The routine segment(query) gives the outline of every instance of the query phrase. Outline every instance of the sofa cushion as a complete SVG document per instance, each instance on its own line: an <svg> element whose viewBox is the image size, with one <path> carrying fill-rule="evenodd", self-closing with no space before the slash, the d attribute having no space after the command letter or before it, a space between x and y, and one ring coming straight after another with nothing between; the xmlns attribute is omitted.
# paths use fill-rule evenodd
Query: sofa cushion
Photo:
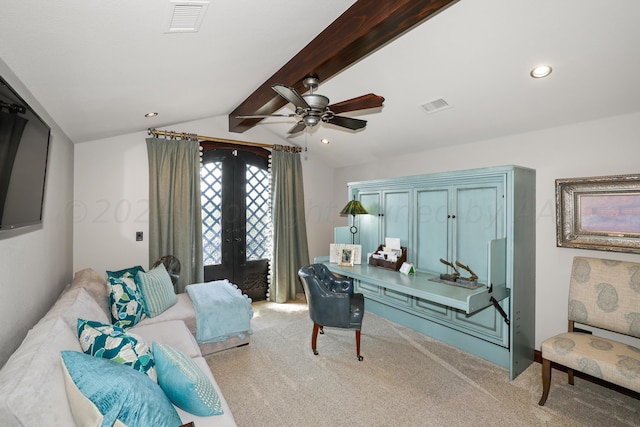
<svg viewBox="0 0 640 427"><path fill-rule="evenodd" d="M157 266L148 272L138 272L136 276L136 282L140 289L143 297L146 316L153 317L159 315L167 309L177 303L177 299L171 279L165 267L162 263Z"/></svg>
<svg viewBox="0 0 640 427"><path fill-rule="evenodd" d="M159 323L145 324L143 325L139 324L126 331L144 337L147 343L156 342L168 345L181 351L191 357L198 357L202 355L199 347L194 335L188 329L184 321L180 320L170 320Z"/></svg>
<svg viewBox="0 0 640 427"><path fill-rule="evenodd" d="M191 300L186 292L177 294L177 303L157 316L153 317L146 317L139 322L137 326L164 322L172 320L183 320L189 329L195 336L196 328L196 316L194 307Z"/></svg>
<svg viewBox="0 0 640 427"><path fill-rule="evenodd" d="M30 330L20 346L12 355L0 371L0 425L7 426L74 426L73 419L65 394L64 382L60 366L60 351L65 350L82 351L74 329L69 327L63 319L58 317L40 321L34 328Z"/></svg>
<svg viewBox="0 0 640 427"><path fill-rule="evenodd" d="M204 416L218 415L222 414L221 401L211 382L200 368L196 365L192 359L180 351L170 346L156 342L153 342L153 352L158 378L158 383L172 402L177 406L195 415Z"/></svg>
<svg viewBox="0 0 640 427"><path fill-rule="evenodd" d="M138 371L145 373L155 381L157 377L153 357L150 349L142 338L137 335L128 333L122 328L113 325L78 319L77 330L79 341L83 352L89 355L109 359L119 363L127 365Z"/></svg>
<svg viewBox="0 0 640 427"><path fill-rule="evenodd" d="M111 289L109 296L109 300L111 308L111 317L114 325L124 328L128 328L135 325L145 316L142 296L135 281L132 277L120 277L122 278L109 277L109 282Z"/></svg>
<svg viewBox="0 0 640 427"><path fill-rule="evenodd" d="M70 285L68 291L77 288L84 288L93 298L103 311L108 318L110 310L108 300L110 288L103 275L90 268L88 268L77 271L74 275L73 281Z"/></svg>
<svg viewBox="0 0 640 427"><path fill-rule="evenodd" d="M66 392L74 418L79 426L102 426L122 425L130 427L164 426L171 427L180 426L182 422L174 408L160 387L143 374L129 369L121 364L105 359L92 357L79 352L63 351L60 355L62 362Z"/></svg>
<svg viewBox="0 0 640 427"><path fill-rule="evenodd" d="M50 310L44 315L43 320L59 317L63 319L72 330L76 328L78 318L90 319L96 321L109 323L109 319L105 314L103 310L85 288L80 287L65 291L58 299Z"/></svg>

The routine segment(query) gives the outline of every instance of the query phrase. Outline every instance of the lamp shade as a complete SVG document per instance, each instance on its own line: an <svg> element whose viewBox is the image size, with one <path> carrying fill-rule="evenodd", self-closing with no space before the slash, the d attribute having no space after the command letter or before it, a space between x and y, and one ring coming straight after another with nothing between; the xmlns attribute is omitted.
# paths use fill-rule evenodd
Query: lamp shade
<svg viewBox="0 0 640 427"><path fill-rule="evenodd" d="M369 214L359 201L354 199L354 200L349 201L347 205L341 210L340 214L343 215L350 215Z"/></svg>

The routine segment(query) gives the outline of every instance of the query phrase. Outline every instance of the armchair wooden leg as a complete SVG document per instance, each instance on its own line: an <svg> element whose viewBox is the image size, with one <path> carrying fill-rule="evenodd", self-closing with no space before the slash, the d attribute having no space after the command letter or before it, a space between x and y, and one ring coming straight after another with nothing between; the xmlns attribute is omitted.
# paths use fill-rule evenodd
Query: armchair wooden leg
<svg viewBox="0 0 640 427"><path fill-rule="evenodd" d="M359 361L362 361L363 360L363 356L360 355L360 346L361 336L361 332L359 329L355 331L356 337L356 341L357 357Z"/></svg>
<svg viewBox="0 0 640 427"><path fill-rule="evenodd" d="M570 369L567 369L568 378L568 382L570 385L574 385L574 370L569 368Z"/></svg>
<svg viewBox="0 0 640 427"><path fill-rule="evenodd" d="M542 370L541 368L542 373L543 393L539 402L539 405L542 406L544 405L547 399L549 393L551 378L551 363L549 359L542 358Z"/></svg>
<svg viewBox="0 0 640 427"><path fill-rule="evenodd" d="M312 335L312 342L311 342L314 355L318 355L318 351L316 349L318 331L323 327L315 323L314 323Z"/></svg>

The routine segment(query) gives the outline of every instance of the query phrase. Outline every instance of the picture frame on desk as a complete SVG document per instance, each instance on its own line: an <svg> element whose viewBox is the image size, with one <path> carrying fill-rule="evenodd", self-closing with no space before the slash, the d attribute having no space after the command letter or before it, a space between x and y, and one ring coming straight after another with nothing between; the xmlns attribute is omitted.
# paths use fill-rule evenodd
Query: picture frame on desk
<svg viewBox="0 0 640 427"><path fill-rule="evenodd" d="M341 251L340 260L338 264L339 266L348 267L352 267L354 264L354 250L351 248L343 248Z"/></svg>
<svg viewBox="0 0 640 427"><path fill-rule="evenodd" d="M352 249L353 251L352 257L353 263L352 265L357 265L361 264L361 245L349 244L339 244L331 243L330 246L330 250L329 263L340 263L342 256L342 249Z"/></svg>
<svg viewBox="0 0 640 427"><path fill-rule="evenodd" d="M640 253L640 174L560 179L556 179L556 213L557 247L563 247L621 252Z"/></svg>

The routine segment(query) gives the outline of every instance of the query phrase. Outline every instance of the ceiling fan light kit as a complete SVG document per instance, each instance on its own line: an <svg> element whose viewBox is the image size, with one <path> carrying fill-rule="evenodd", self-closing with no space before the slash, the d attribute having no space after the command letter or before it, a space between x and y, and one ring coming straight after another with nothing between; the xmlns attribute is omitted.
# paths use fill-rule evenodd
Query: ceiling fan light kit
<svg viewBox="0 0 640 427"><path fill-rule="evenodd" d="M319 84L319 78L315 75L309 75L302 80L304 85L310 92L302 95L294 88L281 84L273 84L272 89L295 107L295 114L287 114L257 115L235 116L239 119L249 118L286 117L295 117L299 120L287 133L294 134L313 127L322 122L354 130L363 129L366 125L366 120L336 115L338 113L381 107L384 101L383 97L373 94L369 94L330 105L328 97L314 92Z"/></svg>

